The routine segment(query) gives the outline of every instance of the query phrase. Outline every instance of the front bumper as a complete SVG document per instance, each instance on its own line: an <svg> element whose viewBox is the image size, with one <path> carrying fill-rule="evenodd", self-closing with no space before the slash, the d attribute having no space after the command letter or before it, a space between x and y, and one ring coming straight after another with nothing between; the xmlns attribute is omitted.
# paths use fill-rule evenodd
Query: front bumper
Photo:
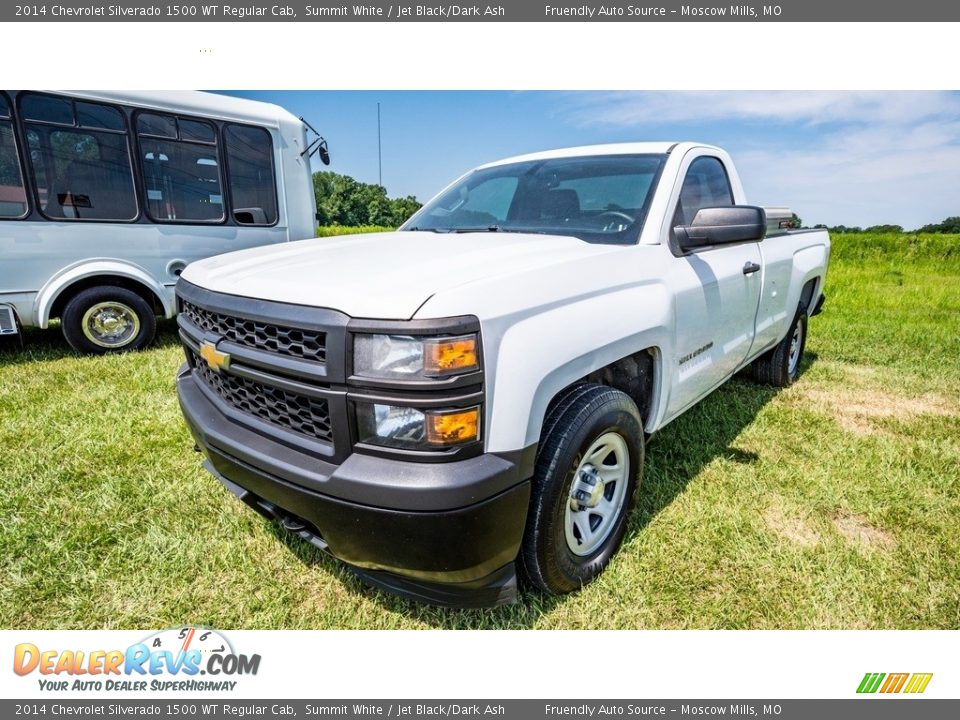
<svg viewBox="0 0 960 720"><path fill-rule="evenodd" d="M206 467L232 492L263 515L280 520L285 527L350 565L362 579L376 586L431 604L455 607L493 606L516 600L515 564L526 519L530 489L516 462L490 453L445 463L418 463L352 453L338 466L260 434L227 419L186 368L178 375L178 394L183 414L197 443L206 456Z"/></svg>

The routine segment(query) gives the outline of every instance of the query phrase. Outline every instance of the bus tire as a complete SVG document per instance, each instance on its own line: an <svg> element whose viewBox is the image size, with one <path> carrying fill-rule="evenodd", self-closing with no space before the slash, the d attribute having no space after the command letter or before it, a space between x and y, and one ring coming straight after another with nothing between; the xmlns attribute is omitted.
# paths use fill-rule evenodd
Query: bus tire
<svg viewBox="0 0 960 720"><path fill-rule="evenodd" d="M114 286L98 286L80 291L67 304L61 317L63 333L68 343L77 351L84 354L103 354L139 350L147 346L154 338L156 330L156 320L153 309L143 298L128 289Z"/></svg>

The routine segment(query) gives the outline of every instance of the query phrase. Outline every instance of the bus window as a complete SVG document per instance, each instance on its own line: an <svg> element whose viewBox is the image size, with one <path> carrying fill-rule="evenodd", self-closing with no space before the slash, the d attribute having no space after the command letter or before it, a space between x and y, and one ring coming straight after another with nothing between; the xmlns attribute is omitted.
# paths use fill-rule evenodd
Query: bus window
<svg viewBox="0 0 960 720"><path fill-rule="evenodd" d="M73 102L68 99L33 94L22 97L21 105L21 114L24 120L34 120L66 125L74 125L74 119Z"/></svg>
<svg viewBox="0 0 960 720"><path fill-rule="evenodd" d="M207 123L180 119L178 123L181 139L189 141L201 142L211 144L216 144L216 133L214 127Z"/></svg>
<svg viewBox="0 0 960 720"><path fill-rule="evenodd" d="M78 126L87 128L111 130L125 132L125 122L122 114L117 108L79 101L75 103Z"/></svg>
<svg viewBox="0 0 960 720"><path fill-rule="evenodd" d="M33 177L37 188L41 212L52 220L96 220L131 221L137 217L137 206L127 139L122 114L113 107L39 95L28 95L23 97L22 108Z"/></svg>
<svg viewBox="0 0 960 720"><path fill-rule="evenodd" d="M148 135L177 139L176 121L173 117L148 113L139 113L137 120L137 130L140 135Z"/></svg>
<svg viewBox="0 0 960 720"><path fill-rule="evenodd" d="M9 105L4 95L0 94L0 218L6 219L23 217L27 212L26 195L14 135Z"/></svg>
<svg viewBox="0 0 960 720"><path fill-rule="evenodd" d="M272 158L273 150L270 134L262 128L236 125L228 125L225 130L226 148L233 217L238 224L259 225L273 225L277 220L276 186Z"/></svg>
<svg viewBox="0 0 960 720"><path fill-rule="evenodd" d="M144 181L146 189L148 214L156 222L219 222L225 219L215 131L210 123L148 113L140 113L137 123Z"/></svg>

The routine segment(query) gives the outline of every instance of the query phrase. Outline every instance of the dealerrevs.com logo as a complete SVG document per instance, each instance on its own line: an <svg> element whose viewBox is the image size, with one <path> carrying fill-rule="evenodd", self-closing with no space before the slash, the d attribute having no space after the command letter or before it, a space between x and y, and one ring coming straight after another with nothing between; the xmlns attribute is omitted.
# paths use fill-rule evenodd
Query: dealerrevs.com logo
<svg viewBox="0 0 960 720"><path fill-rule="evenodd" d="M122 692L163 691L233 691L238 683L237 677L256 675L260 667L261 655L237 653L228 639L216 630L187 626L162 631L122 650L46 649L30 643L17 644L14 650L13 670L19 677L36 674L40 689L46 691L99 691Z"/></svg>

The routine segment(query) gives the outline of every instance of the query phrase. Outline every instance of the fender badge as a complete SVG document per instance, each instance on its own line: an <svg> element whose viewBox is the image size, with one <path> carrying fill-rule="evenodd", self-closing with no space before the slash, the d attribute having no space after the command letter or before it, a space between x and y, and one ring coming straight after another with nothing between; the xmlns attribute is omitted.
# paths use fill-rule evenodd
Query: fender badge
<svg viewBox="0 0 960 720"><path fill-rule="evenodd" d="M208 341L204 341L200 347L200 355L212 370L219 373L221 370L229 368L230 362L230 357L229 353L225 353L218 350L214 344Z"/></svg>

